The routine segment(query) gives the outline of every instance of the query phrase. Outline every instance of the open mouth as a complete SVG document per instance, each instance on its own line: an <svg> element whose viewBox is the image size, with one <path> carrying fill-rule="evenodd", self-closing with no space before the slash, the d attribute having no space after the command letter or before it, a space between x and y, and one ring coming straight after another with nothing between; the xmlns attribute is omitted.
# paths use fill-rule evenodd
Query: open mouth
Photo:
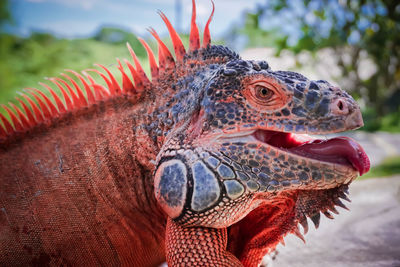
<svg viewBox="0 0 400 267"><path fill-rule="evenodd" d="M317 139L307 135L281 132L258 129L251 135L257 140L279 149L304 157L330 163L351 166L361 175L367 172L370 167L369 159L362 147L354 140L348 137L338 137L325 140Z"/></svg>
<svg viewBox="0 0 400 267"><path fill-rule="evenodd" d="M292 155L301 164L308 159L311 163L305 163L305 167L314 166L328 169L320 171L327 177L329 170L338 170L337 177L333 182L328 181L326 185L322 185L317 181L311 186L284 189L279 191L274 195L268 195L272 199L266 200L242 219L228 228L228 250L244 262L257 246L261 256L271 251L288 234L293 233L305 241L298 228L299 224L303 226L304 234L308 231L307 217L311 219L317 229L319 224L321 213L333 220L332 213L339 214L335 206L347 209L340 199L350 201L347 196L348 185L356 176L357 172L361 175L367 172L370 167L369 159L360 144L348 137L337 137L329 139L324 139L315 138L306 134L289 133L249 127L238 128L221 132L212 137L220 140L221 145L226 146L238 144L258 144L255 146L265 153L269 151L280 152L271 155L277 157L281 155Z"/></svg>
<svg viewBox="0 0 400 267"><path fill-rule="evenodd" d="M303 226L304 234L308 231L307 217L311 219L317 229L319 224L321 213L333 220L332 213L337 214L336 206L347 209L340 199L349 200L347 196L349 181L346 177L324 187L307 187L294 190L289 189L278 192L270 201L266 201L248 214L242 219L228 228L228 250L243 261L247 261L247 256L256 246L259 250L261 256L272 250L288 234L292 233L305 240L298 227L299 224ZM306 134L288 133L257 128L247 129L240 131L225 132L217 137L228 144L257 142L260 147L268 147L272 150L279 150L280 154L289 154L296 158L309 159L315 163L322 162L326 165L333 165L333 169L337 169L335 165L345 166L346 171L352 171L352 174L346 173L351 179L356 178L356 171L361 175L369 171L370 165L368 157L361 146L354 140L348 137L337 137L329 139L323 139L315 138Z"/></svg>

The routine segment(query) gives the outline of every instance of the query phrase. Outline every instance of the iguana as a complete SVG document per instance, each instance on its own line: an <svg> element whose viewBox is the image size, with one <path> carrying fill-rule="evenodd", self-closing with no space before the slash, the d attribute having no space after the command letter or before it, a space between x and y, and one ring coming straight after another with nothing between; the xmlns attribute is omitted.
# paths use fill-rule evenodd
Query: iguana
<svg viewBox="0 0 400 267"><path fill-rule="evenodd" d="M122 82L118 82L108 69L98 64L105 72L93 68L80 73L70 70L60 78L49 79L59 90L61 97L47 84L40 83L52 96L53 101L39 89L29 89L17 99L21 105L3 105L11 120L0 114L0 266L6 266L67 266L155 266L167 260L168 266L257 266L265 254L272 252L285 235L293 233L303 239L298 227L300 223L307 233L309 217L318 226L321 213L332 219L331 212L337 213L335 206L345 207L339 198L347 199L347 187L359 175L369 170L369 159L359 144L346 136L321 141L307 135L335 133L360 128L363 124L359 107L347 93L323 80L313 81L297 73L286 71L273 71L265 61L245 61L225 46L211 45L209 27L215 5L205 27L202 46L196 21L196 7L193 0L189 50L184 49L180 38L165 15L159 12L172 38L175 58L154 30L150 29L158 44L158 64L148 44L140 39L148 54L152 79L147 77L134 52L128 45L135 66L125 59L129 75L119 59L117 67L122 72ZM105 87L92 77L93 72L104 80Z"/></svg>

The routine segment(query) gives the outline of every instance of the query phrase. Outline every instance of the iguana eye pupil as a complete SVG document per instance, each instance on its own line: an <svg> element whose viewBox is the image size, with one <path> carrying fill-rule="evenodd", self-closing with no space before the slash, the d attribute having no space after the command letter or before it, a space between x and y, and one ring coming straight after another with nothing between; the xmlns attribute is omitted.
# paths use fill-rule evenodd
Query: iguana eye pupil
<svg viewBox="0 0 400 267"><path fill-rule="evenodd" d="M263 96L266 95L267 95L268 91L266 88L263 88L262 87L261 92Z"/></svg>
<svg viewBox="0 0 400 267"><path fill-rule="evenodd" d="M271 90L266 87L259 85L257 85L256 88L256 93L257 97L262 98L260 99L266 100L270 98L271 98L271 97L273 93Z"/></svg>

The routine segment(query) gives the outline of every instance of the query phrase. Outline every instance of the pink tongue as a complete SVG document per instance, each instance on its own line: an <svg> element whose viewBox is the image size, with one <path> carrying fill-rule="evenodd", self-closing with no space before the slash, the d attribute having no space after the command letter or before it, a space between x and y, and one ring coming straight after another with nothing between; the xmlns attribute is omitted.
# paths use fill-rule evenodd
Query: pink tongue
<svg viewBox="0 0 400 267"><path fill-rule="evenodd" d="M342 164L350 163L357 171L358 169L360 176L367 172L370 168L370 162L368 157L362 147L356 142L352 139L347 137L337 137L325 141L323 140L314 140L313 142L302 145L295 147L289 148L288 150L293 153L308 157L313 158L324 161Z"/></svg>

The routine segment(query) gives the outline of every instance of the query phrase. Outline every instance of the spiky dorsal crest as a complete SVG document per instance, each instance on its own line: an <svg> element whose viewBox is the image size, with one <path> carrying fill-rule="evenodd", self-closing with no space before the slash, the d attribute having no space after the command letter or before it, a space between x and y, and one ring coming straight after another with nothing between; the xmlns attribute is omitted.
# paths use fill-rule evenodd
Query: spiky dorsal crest
<svg viewBox="0 0 400 267"><path fill-rule="evenodd" d="M213 1L211 1L212 5L212 11L210 16L206 24L203 37L203 48L207 48L209 46L211 42L211 38L210 31L209 27L213 17L215 9L215 6Z"/></svg>
<svg viewBox="0 0 400 267"><path fill-rule="evenodd" d="M193 51L199 49L200 45L199 31L196 22L196 9L195 0L192 0L192 10L191 27L189 43L190 51Z"/></svg>
<svg viewBox="0 0 400 267"><path fill-rule="evenodd" d="M146 50L149 60L150 65L150 69L152 77L152 80L156 80L158 77L159 69L153 52L150 47L145 41L145 40L139 37L138 39L142 44Z"/></svg>
<svg viewBox="0 0 400 267"><path fill-rule="evenodd" d="M12 103L5 105L1 105L11 119L9 120L0 112L0 142L5 140L17 133L23 133L39 124L43 123L50 124L52 119L60 117L64 114L81 108L90 106L100 101L105 101L113 97L123 95L139 95L150 87L151 83L158 80L161 73L171 68L175 68L176 63L182 63L187 53L182 43L181 39L164 13L159 10L159 14L166 25L172 40L175 56L175 60L167 47L154 29L150 28L150 32L156 40L158 44L158 57L159 59L158 66L153 52L148 44L141 38L138 39L144 47L147 53L151 72L151 82L145 73L134 51L128 43L127 46L132 58L134 66L126 59L124 61L130 72L132 78L126 73L123 65L119 59L117 59L118 66L117 67L122 76L122 83L118 83L115 77L105 66L98 64L94 64L105 72L105 73L97 69L88 69L79 73L72 70L66 70L69 74L61 73L64 79L58 78L46 78L60 90L61 96L56 93L52 87L44 83L38 83L44 88L41 90L34 88L27 88L20 95L25 101L18 97L15 98L21 106L21 108ZM195 0L192 0L192 12L190 36L189 53L192 53L200 48L200 42L199 31L196 22L196 9ZM205 27L202 48L207 48L211 42L209 26L214 13L214 4L212 0L212 12ZM89 73L93 73L99 75L106 85L104 86L98 83ZM81 82L82 87L70 76L71 74ZM53 98L53 100L42 92L47 90Z"/></svg>

